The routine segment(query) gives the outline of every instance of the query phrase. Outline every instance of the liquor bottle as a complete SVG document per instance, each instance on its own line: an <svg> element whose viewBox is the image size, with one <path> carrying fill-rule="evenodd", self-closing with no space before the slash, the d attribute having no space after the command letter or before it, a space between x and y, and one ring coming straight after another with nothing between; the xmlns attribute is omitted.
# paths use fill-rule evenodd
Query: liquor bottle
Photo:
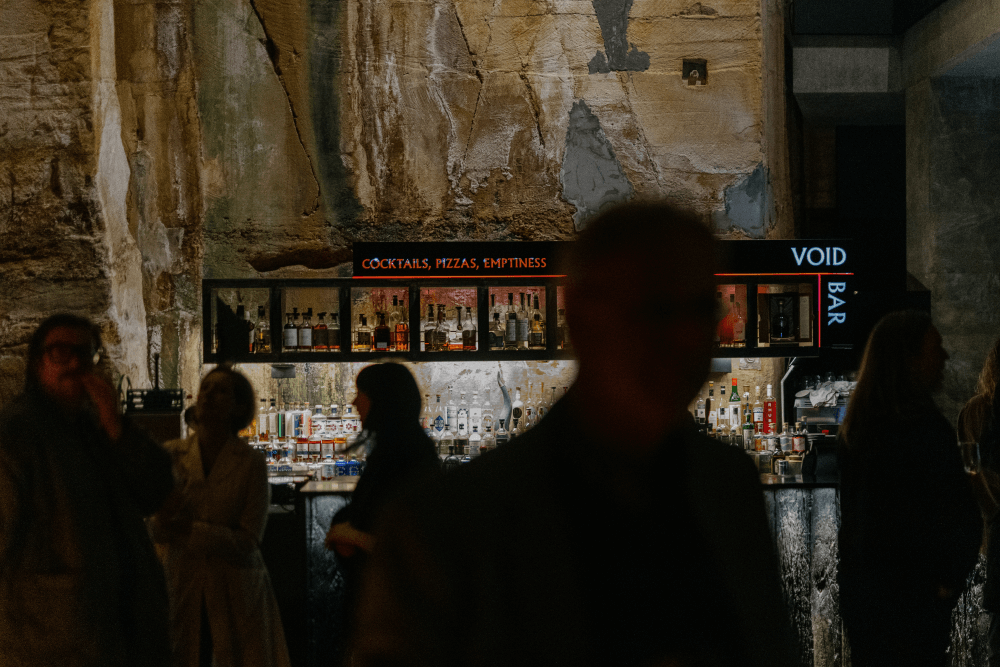
<svg viewBox="0 0 1000 667"><path fill-rule="evenodd" d="M760 398L760 386L755 386L755 399L753 405L753 420L756 434L764 434L764 408Z"/></svg>
<svg viewBox="0 0 1000 667"><path fill-rule="evenodd" d="M524 408L524 414L520 428L523 434L535 426L535 411L533 399L533 385L529 382L527 393L525 397Z"/></svg>
<svg viewBox="0 0 1000 667"><path fill-rule="evenodd" d="M545 392L545 387L544 383L540 383L539 399L535 408L536 416L536 424L542 420L549 410L548 398Z"/></svg>
<svg viewBox="0 0 1000 667"><path fill-rule="evenodd" d="M309 460L309 452L310 444L308 435L302 432L295 439L295 451L296 461L302 463L307 463Z"/></svg>
<svg viewBox="0 0 1000 667"><path fill-rule="evenodd" d="M704 427L706 424L706 405L705 398L699 395L695 409L695 420L698 425Z"/></svg>
<svg viewBox="0 0 1000 667"><path fill-rule="evenodd" d="M335 434L333 430L331 421L329 417L324 421L323 428L320 433L321 447L321 460L332 459L335 452L336 445Z"/></svg>
<svg viewBox="0 0 1000 667"><path fill-rule="evenodd" d="M511 421L510 436L513 437L521 432L520 423L523 417L524 411L524 407L521 398L521 392L520 387L516 387L515 399L512 404Z"/></svg>
<svg viewBox="0 0 1000 667"><path fill-rule="evenodd" d="M312 351L312 309L310 308L303 314L302 323L298 332L298 351Z"/></svg>
<svg viewBox="0 0 1000 667"><path fill-rule="evenodd" d="M328 418L329 417L322 412L322 405L316 405L309 420L309 425L310 433L314 433L326 429Z"/></svg>
<svg viewBox="0 0 1000 667"><path fill-rule="evenodd" d="M494 414L490 399L491 397L491 391L487 388L485 395L484 403L482 407L481 428L481 434L485 441L488 435L492 441L494 426Z"/></svg>
<svg viewBox="0 0 1000 667"><path fill-rule="evenodd" d="M279 437L278 428L278 413L276 407L275 399L270 397L270 404L267 415L269 440Z"/></svg>
<svg viewBox="0 0 1000 667"><path fill-rule="evenodd" d="M265 354L271 352L270 326L266 314L265 306L258 306L258 318L255 336L254 352Z"/></svg>
<svg viewBox="0 0 1000 667"><path fill-rule="evenodd" d="M744 450L752 450L755 448L754 435L753 412L748 403L744 412L744 415L742 427L742 438ZM749 393L747 390L747 396Z"/></svg>
<svg viewBox="0 0 1000 667"><path fill-rule="evenodd" d="M518 349L528 349L528 340L530 329L530 324L525 302L525 293L520 293L520 308L517 313L516 325L517 327L517 345Z"/></svg>
<svg viewBox="0 0 1000 667"><path fill-rule="evenodd" d="M506 350L513 350L517 349L517 316L514 308L513 297L513 293L508 293L508 306L506 314L504 348Z"/></svg>
<svg viewBox="0 0 1000 667"><path fill-rule="evenodd" d="M528 336L528 348L536 350L545 350L545 323L539 308L538 294L534 296L534 305L530 325L530 330Z"/></svg>
<svg viewBox="0 0 1000 667"><path fill-rule="evenodd" d="M496 422L496 427L494 439L495 445L498 448L506 444L510 439L510 434L506 429L502 420Z"/></svg>
<svg viewBox="0 0 1000 667"><path fill-rule="evenodd" d="M716 439L722 443L727 445L730 444L730 427L728 421L723 419L718 425L716 431Z"/></svg>
<svg viewBox="0 0 1000 667"><path fill-rule="evenodd" d="M328 327L328 347L329 351L340 351L340 338L339 313L330 313L330 323Z"/></svg>
<svg viewBox="0 0 1000 667"><path fill-rule="evenodd" d="M459 456L468 454L469 433L467 426L467 422L459 422L458 429L455 435L455 451Z"/></svg>
<svg viewBox="0 0 1000 667"><path fill-rule="evenodd" d="M492 306L490 311L491 319L488 331L489 350L493 351L502 350L504 346L504 335L505 333L503 325L500 320L500 314L495 304L496 294L490 294Z"/></svg>
<svg viewBox="0 0 1000 667"><path fill-rule="evenodd" d="M723 425L729 425L727 404L728 405L724 386L720 386L720 395L717 404L717 408L716 431L721 431Z"/></svg>
<svg viewBox="0 0 1000 667"><path fill-rule="evenodd" d="M446 423L444 431L440 434L438 450L439 455L446 456L454 453L455 445L455 435L448 424Z"/></svg>
<svg viewBox="0 0 1000 667"><path fill-rule="evenodd" d="M420 424L426 435L429 437L433 428L433 414L429 398L429 394L425 394L424 399L424 407L421 414Z"/></svg>
<svg viewBox="0 0 1000 667"><path fill-rule="evenodd" d="M707 417L708 421L709 431L714 431L718 423L717 420L718 416L716 410L716 406L713 405L714 401L714 383L710 381L709 383L708 396L706 403Z"/></svg>
<svg viewBox="0 0 1000 667"><path fill-rule="evenodd" d="M792 451L793 443L792 441L793 437L787 422L784 422L782 431L779 436L780 447L783 452L788 453Z"/></svg>
<svg viewBox="0 0 1000 667"><path fill-rule="evenodd" d="M738 392L737 381L737 377L732 377L732 388L729 400L729 405L730 427L738 432L742 429L742 401Z"/></svg>
<svg viewBox="0 0 1000 667"><path fill-rule="evenodd" d="M391 332L386 320L384 311L377 313L378 323L375 327L373 336L375 351L380 352L385 352L389 351L391 344Z"/></svg>
<svg viewBox="0 0 1000 667"><path fill-rule="evenodd" d="M480 454L490 451L496 448L495 438L492 432L484 432L482 435L482 440L480 444Z"/></svg>
<svg viewBox="0 0 1000 667"><path fill-rule="evenodd" d="M394 311L396 319L394 327L394 342L396 351L409 351L409 320L408 309L405 304L400 304L397 308L397 296L393 296Z"/></svg>
<svg viewBox="0 0 1000 667"><path fill-rule="evenodd" d="M807 439L807 431L801 422L796 422L794 434L792 434L793 440L792 450L796 453L803 453L806 451Z"/></svg>
<svg viewBox="0 0 1000 667"><path fill-rule="evenodd" d="M791 338L791 318L785 312L785 299L777 298L778 309L776 314L772 320L772 329L771 334L772 338L776 338L782 340L787 340Z"/></svg>
<svg viewBox="0 0 1000 667"><path fill-rule="evenodd" d="M334 453L341 451L346 447L346 435L343 428L343 421L340 413L338 404L331 404L327 423L328 427L332 434L334 443Z"/></svg>
<svg viewBox="0 0 1000 667"><path fill-rule="evenodd" d="M473 400L469 407L469 421L470 427L477 427L481 428L482 424L482 406L479 401L479 396L478 391L473 391Z"/></svg>
<svg viewBox="0 0 1000 667"><path fill-rule="evenodd" d="M356 330L356 334L355 351L368 352L372 350L372 335L371 328L368 326L366 316L362 313L359 317L359 325Z"/></svg>
<svg viewBox="0 0 1000 667"><path fill-rule="evenodd" d="M466 307L465 322L462 329L462 338L463 342L462 349L465 351L476 351L478 344L477 329L475 325L475 321L472 315L472 307Z"/></svg>
<svg viewBox="0 0 1000 667"><path fill-rule="evenodd" d="M307 438L308 442L308 453L310 462L316 463L320 460L322 449L322 429L313 428Z"/></svg>
<svg viewBox="0 0 1000 667"><path fill-rule="evenodd" d="M773 433L773 428L776 421L776 411L777 405L776 401L772 396L772 385L768 384L766 387L766 396L764 400L763 411L763 425L766 433Z"/></svg>
<svg viewBox="0 0 1000 667"><path fill-rule="evenodd" d="M428 307L427 319L423 327L422 351L432 351L433 349L434 332L436 324L434 318L434 305L432 302Z"/></svg>
<svg viewBox="0 0 1000 667"><path fill-rule="evenodd" d="M349 448L353 445L361 430L361 426L360 419L353 409L354 405L349 403L345 406L345 410L342 422L345 435L345 447Z"/></svg>
<svg viewBox="0 0 1000 667"><path fill-rule="evenodd" d="M740 303L735 300L735 294L730 294L730 311L732 324L733 342L733 347L745 347L745 321L742 315Z"/></svg>
<svg viewBox="0 0 1000 667"><path fill-rule="evenodd" d="M444 304L438 304L437 319L435 326L433 337L433 345L432 349L435 351L447 351L449 348L449 325L446 315L446 309Z"/></svg>
<svg viewBox="0 0 1000 667"><path fill-rule="evenodd" d="M482 444L482 437L479 433L479 429L477 425L472 425L472 432L469 436L467 454L472 457L479 457Z"/></svg>
<svg viewBox="0 0 1000 667"><path fill-rule="evenodd" d="M316 325L313 327L312 336L313 349L316 351L329 351L329 330L325 321L326 312L319 312Z"/></svg>
<svg viewBox="0 0 1000 667"><path fill-rule="evenodd" d="M460 393L461 398L457 410L457 432L461 432L464 428L467 435L469 432L469 407L465 397L465 393Z"/></svg>
<svg viewBox="0 0 1000 667"><path fill-rule="evenodd" d="M446 423L453 433L457 431L457 425L458 407L454 399L453 392L453 385L448 385L448 401L445 407Z"/></svg>
<svg viewBox="0 0 1000 667"><path fill-rule="evenodd" d="M448 351L461 351L463 348L463 325L461 307L456 305L454 308L456 314L454 319L448 318Z"/></svg>
<svg viewBox="0 0 1000 667"><path fill-rule="evenodd" d="M293 351L297 349L298 339L297 337L298 333L293 323L293 315L290 313L286 313L286 322L283 328L282 345L284 351Z"/></svg>
<svg viewBox="0 0 1000 667"><path fill-rule="evenodd" d="M434 414L433 423L434 434L439 438L445 427L447 419L446 418L446 413L441 403L441 395L437 393L435 407L433 413Z"/></svg>
<svg viewBox="0 0 1000 667"><path fill-rule="evenodd" d="M302 415L301 420L301 432L303 436L307 437L311 434L312 428L312 411L304 401L301 408Z"/></svg>

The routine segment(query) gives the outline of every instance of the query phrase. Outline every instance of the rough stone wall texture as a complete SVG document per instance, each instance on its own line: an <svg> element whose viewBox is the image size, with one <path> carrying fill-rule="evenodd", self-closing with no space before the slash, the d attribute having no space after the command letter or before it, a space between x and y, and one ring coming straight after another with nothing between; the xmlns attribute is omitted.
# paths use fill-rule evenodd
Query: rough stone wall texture
<svg viewBox="0 0 1000 667"><path fill-rule="evenodd" d="M194 53L198 75L198 104L205 144L205 276L341 275L352 240L501 239L569 239L585 217L607 203L632 196L671 196L699 209L721 232L744 236L775 236L787 194L772 187L787 150L779 139L765 145L764 58L771 58L768 112L779 135L783 121L780 3L768 1L768 34L776 31L778 42L766 55L760 5L730 0L707 4L686 1L610 3L599 0L447 0L401 3L385 0L333 3L310 0L204 0L194 3ZM707 59L708 85L690 87L680 74L683 58Z"/></svg>
<svg viewBox="0 0 1000 667"><path fill-rule="evenodd" d="M70 311L89 316L102 325L108 354L116 372L129 374L135 381L145 382L145 314L142 299L137 297L137 247L127 229L125 207L128 170L119 136L121 119L115 92L114 30L111 0L66 3L35 0L11 0L0 5L0 158L0 367L0 401L17 392L23 381L25 344L39 321L52 312Z"/></svg>
<svg viewBox="0 0 1000 667"><path fill-rule="evenodd" d="M995 79L942 78L926 80L907 89L907 263L909 271L931 290L933 317L951 357L947 363L944 387L937 400L945 414L955 422L960 408L971 396L987 350L1000 333L1000 213L1000 194L992 181L1000 168L1000 83Z"/></svg>

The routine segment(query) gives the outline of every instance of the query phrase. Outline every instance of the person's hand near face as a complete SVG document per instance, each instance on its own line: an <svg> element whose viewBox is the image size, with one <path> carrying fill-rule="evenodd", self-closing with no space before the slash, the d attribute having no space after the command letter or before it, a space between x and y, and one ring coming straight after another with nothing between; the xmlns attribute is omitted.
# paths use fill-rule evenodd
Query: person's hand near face
<svg viewBox="0 0 1000 667"><path fill-rule="evenodd" d="M95 365L99 357L88 331L67 327L57 327L48 334L45 340L44 351L37 374L41 389L65 407L74 410L79 410L88 399L96 409L101 425L112 440L116 441L121 436L121 419L118 409L118 397L111 384L95 372Z"/></svg>

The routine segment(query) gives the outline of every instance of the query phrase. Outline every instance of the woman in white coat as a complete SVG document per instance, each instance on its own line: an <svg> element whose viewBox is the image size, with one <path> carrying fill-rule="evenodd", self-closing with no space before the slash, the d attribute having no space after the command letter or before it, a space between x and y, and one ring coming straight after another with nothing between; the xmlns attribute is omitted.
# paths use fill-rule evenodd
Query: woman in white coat
<svg viewBox="0 0 1000 667"><path fill-rule="evenodd" d="M283 667L290 665L280 615L259 546L264 531L270 499L265 460L236 435L254 418L254 390L244 375L221 365L203 378L197 401L197 433L186 439L165 444L173 458L176 481L174 494L151 522L154 541L165 546L164 566L170 599L172 638L176 664L186 667L201 665Z"/></svg>

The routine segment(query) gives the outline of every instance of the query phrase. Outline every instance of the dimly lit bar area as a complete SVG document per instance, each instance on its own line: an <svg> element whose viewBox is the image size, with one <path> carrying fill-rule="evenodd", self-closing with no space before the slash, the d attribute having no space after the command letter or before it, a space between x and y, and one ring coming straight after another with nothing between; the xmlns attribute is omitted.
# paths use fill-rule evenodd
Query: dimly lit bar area
<svg viewBox="0 0 1000 667"><path fill-rule="evenodd" d="M540 664L734 667L998 667L1000 658L1000 472L1000 166L1000 0L357 0L3 0L0 20L0 666L275 667Z"/></svg>

